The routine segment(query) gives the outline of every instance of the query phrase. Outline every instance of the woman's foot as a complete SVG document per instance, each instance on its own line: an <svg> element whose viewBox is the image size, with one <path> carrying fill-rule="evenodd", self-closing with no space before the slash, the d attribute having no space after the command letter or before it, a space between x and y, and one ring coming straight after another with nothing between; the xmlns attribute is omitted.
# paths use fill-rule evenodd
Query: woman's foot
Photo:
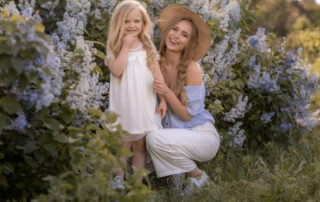
<svg viewBox="0 0 320 202"><path fill-rule="evenodd" d="M167 181L171 188L175 189L182 190L184 182L185 182L185 178L186 174L185 173L182 173L178 174L172 175L168 177Z"/></svg>
<svg viewBox="0 0 320 202"><path fill-rule="evenodd" d="M184 196L189 196L198 191L211 181L207 174L203 171L201 176L200 179L195 178L191 177L189 177L189 179L188 183L185 188L182 192L181 195Z"/></svg>

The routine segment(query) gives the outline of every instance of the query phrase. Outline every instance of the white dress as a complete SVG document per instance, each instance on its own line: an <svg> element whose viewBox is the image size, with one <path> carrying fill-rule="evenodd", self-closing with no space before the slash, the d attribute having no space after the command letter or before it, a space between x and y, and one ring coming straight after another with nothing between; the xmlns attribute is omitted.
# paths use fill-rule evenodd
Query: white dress
<svg viewBox="0 0 320 202"><path fill-rule="evenodd" d="M157 97L152 87L153 83L153 77L151 72L146 65L146 52L142 47L141 42L136 49L131 49L128 54L128 60L127 65L122 75L121 80L110 73L110 79L109 110L116 112L119 116L118 120L121 124L124 130L126 130L133 135L123 139L129 141L135 141L145 136L149 132L161 128L161 117L159 113L156 113L157 103ZM114 55L108 50L107 55L108 59Z"/></svg>

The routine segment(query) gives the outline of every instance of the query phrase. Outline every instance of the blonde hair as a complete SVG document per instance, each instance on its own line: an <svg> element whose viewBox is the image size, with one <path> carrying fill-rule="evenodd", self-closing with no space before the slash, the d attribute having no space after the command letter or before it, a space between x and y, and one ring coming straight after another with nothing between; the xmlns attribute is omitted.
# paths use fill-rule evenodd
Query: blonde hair
<svg viewBox="0 0 320 202"><path fill-rule="evenodd" d="M171 20L166 28L164 29L160 47L160 65L161 71L165 71L164 66L166 62L166 48L167 50L166 41L167 35L174 25L178 24L179 22L184 20L190 22L192 26L192 32L188 43L182 52L181 55L179 64L177 66L178 71L176 84L173 90L175 94L185 106L187 103L187 99L186 92L184 88L186 84L186 80L187 70L188 65L192 60L194 53L194 49L197 45L198 31L194 23L191 19L183 17L184 18L178 18Z"/></svg>
<svg viewBox="0 0 320 202"><path fill-rule="evenodd" d="M127 16L132 10L137 9L141 12L143 24L141 32L138 37L141 42L143 46L144 50L146 50L147 56L146 60L148 69L149 68L153 74L156 62L156 52L149 35L151 34L151 21L147 13L145 8L138 1L132 0L126 0L119 3L115 8L110 21L108 35L107 46L114 55L116 57L117 57L121 49L123 41L124 35L124 27L125 21Z"/></svg>

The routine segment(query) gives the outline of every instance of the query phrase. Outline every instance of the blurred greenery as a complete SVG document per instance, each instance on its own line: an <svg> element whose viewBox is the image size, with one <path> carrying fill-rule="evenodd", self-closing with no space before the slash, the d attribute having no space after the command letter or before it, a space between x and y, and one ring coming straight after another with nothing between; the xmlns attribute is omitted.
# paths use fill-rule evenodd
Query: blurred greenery
<svg viewBox="0 0 320 202"><path fill-rule="evenodd" d="M251 31L254 32L257 27L265 27L269 32L273 32L280 38L285 37L287 38L286 45L287 49L297 50L300 46L302 49L302 58L307 59L309 64L311 65L311 72L317 72L320 76L320 5L316 4L314 0L303 0L299 1L293 0L256 0L252 2L251 7L255 12L256 15L255 20L250 26ZM313 98L311 109L315 110L320 108L320 92L318 92Z"/></svg>

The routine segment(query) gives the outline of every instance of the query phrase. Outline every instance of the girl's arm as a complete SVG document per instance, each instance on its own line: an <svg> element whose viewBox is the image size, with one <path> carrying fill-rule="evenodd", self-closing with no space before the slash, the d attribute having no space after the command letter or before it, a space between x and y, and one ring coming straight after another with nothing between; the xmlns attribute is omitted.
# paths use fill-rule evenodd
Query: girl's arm
<svg viewBox="0 0 320 202"><path fill-rule="evenodd" d="M155 78L154 84L153 86L155 91L159 94L164 95L165 98L176 115L181 119L185 121L188 121L191 117L191 116L188 111L186 106L181 102L172 90L168 88L164 81L164 79L159 78ZM191 62L188 66L187 75L187 85L190 86L194 86L201 85L202 83L202 73L199 65L195 62Z"/></svg>
<svg viewBox="0 0 320 202"><path fill-rule="evenodd" d="M128 35L123 38L123 42L122 47L117 57L112 57L108 60L107 64L110 71L114 76L119 77L123 74L124 71L127 64L128 57L128 53L135 40L138 38L132 35Z"/></svg>

